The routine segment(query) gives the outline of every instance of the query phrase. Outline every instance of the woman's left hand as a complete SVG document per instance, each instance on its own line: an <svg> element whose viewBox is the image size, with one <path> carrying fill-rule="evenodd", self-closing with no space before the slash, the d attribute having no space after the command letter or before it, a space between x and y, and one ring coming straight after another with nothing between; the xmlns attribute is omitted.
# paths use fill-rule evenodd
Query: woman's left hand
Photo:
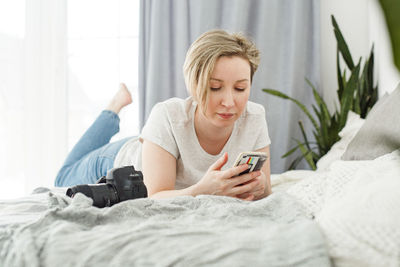
<svg viewBox="0 0 400 267"><path fill-rule="evenodd" d="M258 180L259 181L258 185L253 188L253 190L240 195L237 195L237 197L241 199L245 199L251 196L252 194L253 198L251 199L256 200L261 199L267 195L266 190L267 186L268 186L267 182L267 178L263 171L260 171L261 174L252 180L248 182L250 182L254 180Z"/></svg>

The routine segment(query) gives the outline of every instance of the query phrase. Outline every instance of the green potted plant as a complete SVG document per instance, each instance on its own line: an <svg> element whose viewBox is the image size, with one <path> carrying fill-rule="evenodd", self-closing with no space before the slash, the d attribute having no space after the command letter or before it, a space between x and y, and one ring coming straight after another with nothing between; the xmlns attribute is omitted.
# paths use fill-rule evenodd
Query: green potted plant
<svg viewBox="0 0 400 267"><path fill-rule="evenodd" d="M337 73L338 85L337 94L340 106L336 108L334 112L330 113L324 100L310 81L306 79L312 90L315 102L312 106L315 115L311 114L305 105L304 105L297 100L277 90L271 89L261 89L266 93L293 101L307 116L310 120L313 126L313 131L314 141L310 141L307 135L302 122L298 122L302 134L303 140L295 139L296 145L281 157L284 158L299 150L301 153L290 164L289 169L294 169L302 159L306 160L311 169L315 170L317 161L330 150L333 144L340 140L339 133L345 125L349 111L353 111L358 114L364 119L377 100L378 87L374 85L373 73L374 59L373 46L368 58L361 67L362 61L361 57L356 65L355 64L339 27L333 15L331 17L335 36L337 43ZM343 71L340 63L340 56L342 57L347 67ZM349 75L345 72L349 70Z"/></svg>
<svg viewBox="0 0 400 267"><path fill-rule="evenodd" d="M397 15L400 13L400 1L396 0L380 0L381 7L385 16L385 19L390 37L393 54L394 63L400 72L400 16Z"/></svg>

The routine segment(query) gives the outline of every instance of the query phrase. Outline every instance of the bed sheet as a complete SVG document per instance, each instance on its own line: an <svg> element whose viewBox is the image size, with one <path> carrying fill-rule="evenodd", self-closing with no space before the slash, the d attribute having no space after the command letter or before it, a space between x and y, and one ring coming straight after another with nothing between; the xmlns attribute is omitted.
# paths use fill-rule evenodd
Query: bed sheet
<svg viewBox="0 0 400 267"><path fill-rule="evenodd" d="M0 208L2 220L0 227L0 266L124 266L128 265L137 266L272 266L331 266L323 236L317 224L307 216L302 205L291 196L283 192L277 192L264 200L249 202L233 198L213 196L181 197L163 200L139 199L126 201L109 208L100 209L92 206L91 199L79 193L72 200L60 192L55 192L51 190L13 201L0 201Z"/></svg>

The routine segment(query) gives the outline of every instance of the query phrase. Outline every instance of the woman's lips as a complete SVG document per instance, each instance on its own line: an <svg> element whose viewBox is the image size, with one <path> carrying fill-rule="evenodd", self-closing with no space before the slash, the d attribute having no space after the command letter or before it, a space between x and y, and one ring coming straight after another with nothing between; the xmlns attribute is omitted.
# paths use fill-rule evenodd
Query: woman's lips
<svg viewBox="0 0 400 267"><path fill-rule="evenodd" d="M229 119L233 117L235 115L232 113L217 113L221 118L225 119Z"/></svg>

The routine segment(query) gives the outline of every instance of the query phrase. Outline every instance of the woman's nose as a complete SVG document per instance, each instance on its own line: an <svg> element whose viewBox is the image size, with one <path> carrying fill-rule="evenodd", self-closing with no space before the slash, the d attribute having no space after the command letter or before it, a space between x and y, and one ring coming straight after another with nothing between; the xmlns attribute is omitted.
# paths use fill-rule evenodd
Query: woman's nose
<svg viewBox="0 0 400 267"><path fill-rule="evenodd" d="M234 98L233 93L231 89L227 90L225 90L222 101L222 105L226 106L227 107L232 107L234 104Z"/></svg>

